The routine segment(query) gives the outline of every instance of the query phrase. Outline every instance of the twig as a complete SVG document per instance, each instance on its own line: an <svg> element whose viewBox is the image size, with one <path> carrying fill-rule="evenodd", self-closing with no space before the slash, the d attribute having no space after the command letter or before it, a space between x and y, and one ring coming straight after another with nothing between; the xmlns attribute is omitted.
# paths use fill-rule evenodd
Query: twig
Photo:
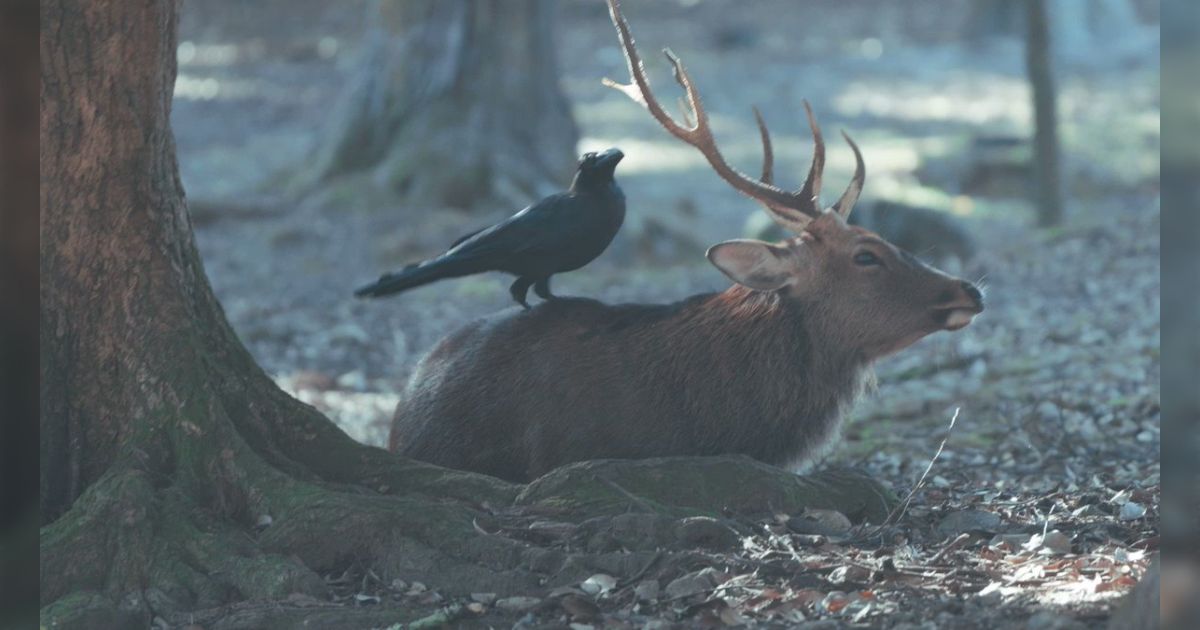
<svg viewBox="0 0 1200 630"><path fill-rule="evenodd" d="M1045 520L1042 535L1042 539L1044 540L1048 531L1053 513L1057 503L1052 503Z"/></svg>
<svg viewBox="0 0 1200 630"><path fill-rule="evenodd" d="M960 408L956 407L948 427L946 434L924 472L919 479L917 483L908 494L904 500L891 512L880 527L894 523L893 518L899 520L906 512L916 492L923 488L925 482L935 463L943 451L946 444L955 425L960 412Z"/></svg>
<svg viewBox="0 0 1200 630"><path fill-rule="evenodd" d="M942 559L944 555L963 546L971 537L969 533L963 532L939 551L933 557L929 559L927 563L932 565L937 563Z"/></svg>

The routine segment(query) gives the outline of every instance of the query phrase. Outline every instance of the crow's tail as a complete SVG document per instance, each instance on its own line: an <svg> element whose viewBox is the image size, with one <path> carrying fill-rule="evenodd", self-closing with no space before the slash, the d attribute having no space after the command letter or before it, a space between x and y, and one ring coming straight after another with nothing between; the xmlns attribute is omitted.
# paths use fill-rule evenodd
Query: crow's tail
<svg viewBox="0 0 1200 630"><path fill-rule="evenodd" d="M415 265L411 265L397 272L384 274L375 282L357 289L353 294L357 297L381 297L397 293L443 279L464 276L482 272L487 269L479 265L477 261L452 257L436 259Z"/></svg>

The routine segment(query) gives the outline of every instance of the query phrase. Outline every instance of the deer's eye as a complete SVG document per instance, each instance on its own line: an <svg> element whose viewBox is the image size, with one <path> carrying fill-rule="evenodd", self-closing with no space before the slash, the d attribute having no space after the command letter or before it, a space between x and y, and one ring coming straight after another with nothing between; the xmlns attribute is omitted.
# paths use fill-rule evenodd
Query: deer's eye
<svg viewBox="0 0 1200 630"><path fill-rule="evenodd" d="M854 263L860 266L869 266L882 265L882 260L870 251L864 250L855 254L853 259Z"/></svg>

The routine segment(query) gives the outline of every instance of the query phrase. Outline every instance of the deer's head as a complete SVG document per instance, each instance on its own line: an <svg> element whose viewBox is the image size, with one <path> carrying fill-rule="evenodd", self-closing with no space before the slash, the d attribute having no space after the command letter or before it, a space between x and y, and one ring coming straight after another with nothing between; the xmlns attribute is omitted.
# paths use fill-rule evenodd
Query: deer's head
<svg viewBox="0 0 1200 630"><path fill-rule="evenodd" d="M802 188L790 192L773 184L773 153L768 129L759 112L755 109L764 155L762 174L757 180L728 165L717 147L697 90L678 57L668 50L664 51L683 90L694 122L686 118L682 125L666 113L653 94L631 34L616 0L607 0L625 54L632 82L624 85L605 79L605 84L620 90L647 109L660 125L677 138L697 148L720 177L737 190L761 203L775 221L798 236L779 243L742 239L723 242L708 249L708 259L734 282L751 290L777 293L784 308L794 307L826 323L820 327L844 348L855 350L868 360L893 353L938 330L955 330L965 327L983 308L982 293L971 284L926 265L873 232L846 223L866 180L864 163L857 145L843 133L856 158L855 172L847 189L832 206L825 208L819 200L825 157L824 141L808 102L803 102L814 139L813 161Z"/></svg>

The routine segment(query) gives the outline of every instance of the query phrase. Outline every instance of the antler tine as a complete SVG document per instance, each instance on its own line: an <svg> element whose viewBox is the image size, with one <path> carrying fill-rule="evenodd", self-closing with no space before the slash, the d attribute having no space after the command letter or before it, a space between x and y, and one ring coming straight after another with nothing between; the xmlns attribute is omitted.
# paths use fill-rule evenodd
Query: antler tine
<svg viewBox="0 0 1200 630"><path fill-rule="evenodd" d="M761 141L763 149L763 157L762 174L759 181L769 184L773 184L773 150L769 132L759 109L754 105L753 111L760 133Z"/></svg>
<svg viewBox="0 0 1200 630"><path fill-rule="evenodd" d="M844 130L841 135L850 146L854 154L856 162L855 172L849 185L837 202L833 206L834 211L838 212L843 218L847 218L857 201L865 183L865 166L863 158L858 146Z"/></svg>
<svg viewBox="0 0 1200 630"><path fill-rule="evenodd" d="M814 143L813 157L809 171L799 195L808 200L817 208L822 208L819 199L825 161L825 148L822 135L809 102L805 98L803 102Z"/></svg>
<svg viewBox="0 0 1200 630"><path fill-rule="evenodd" d="M767 182L755 180L729 165L719 151L708 123L708 118L696 89L679 58L668 50L663 50L672 65L675 79L683 89L695 119L694 124L684 128L668 114L654 96L628 25L620 10L619 0L608 0L610 16L617 30L632 80L631 84L621 84L606 78L604 84L619 90L648 109L651 114L669 133L700 150L716 173L735 189L767 206L776 221L789 229L800 232L811 218L819 217L822 209L810 197L782 190Z"/></svg>
<svg viewBox="0 0 1200 630"><path fill-rule="evenodd" d="M623 92L633 100L647 108L654 118L673 135L690 143L690 130L682 127L664 110L653 96L640 55L637 51L628 24L620 11L618 0L609 0L609 9L611 18L617 29L625 56L632 83L625 84L606 78L602 79L603 84Z"/></svg>
<svg viewBox="0 0 1200 630"><path fill-rule="evenodd" d="M755 106L753 112L760 132L760 136L763 149L763 163L760 181L769 185L773 185L773 148L769 131L759 109ZM767 208L768 214L782 226L788 229L801 230L810 218L808 215L800 213L789 207L780 207L771 205L767 200L758 200Z"/></svg>

